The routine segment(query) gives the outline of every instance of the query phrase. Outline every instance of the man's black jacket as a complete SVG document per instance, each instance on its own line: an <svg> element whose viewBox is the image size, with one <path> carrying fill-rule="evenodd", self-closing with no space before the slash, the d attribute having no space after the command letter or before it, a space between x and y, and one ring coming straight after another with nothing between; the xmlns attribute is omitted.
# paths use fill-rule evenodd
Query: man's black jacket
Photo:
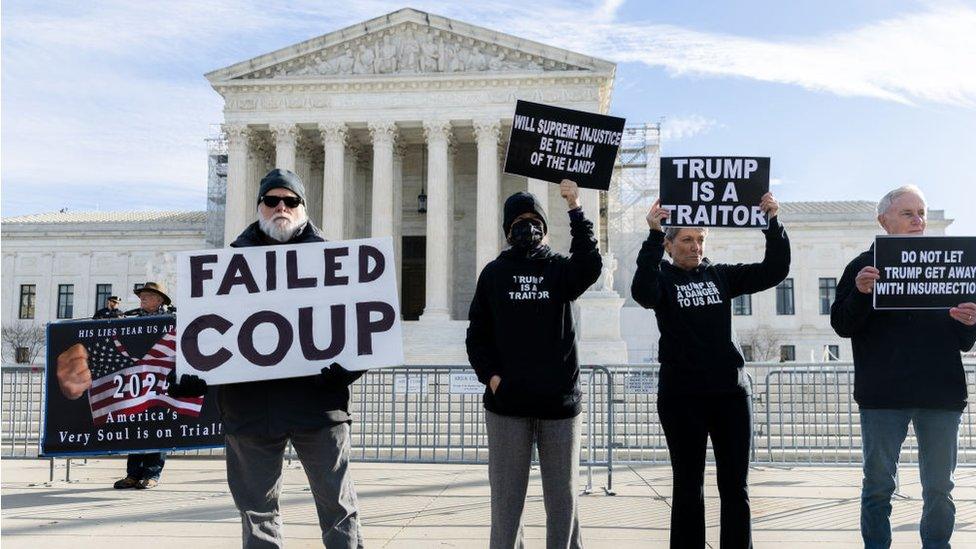
<svg viewBox="0 0 976 549"><path fill-rule="evenodd" d="M236 435L263 435L272 436L301 431L314 430L325 426L351 421L348 411L350 395L348 385L360 377L364 372L348 372L339 369L335 375L326 378L321 375L263 381L258 381L221 385L218 391L218 401L226 433ZM271 239L261 231L255 221L229 246L236 247L266 246L281 244L295 244L325 241L320 232L310 221L290 242L282 243Z"/></svg>
<svg viewBox="0 0 976 549"><path fill-rule="evenodd" d="M855 285L855 277L862 268L874 265L873 246L849 263L836 289L836 298L831 308L831 325L839 336L852 339L855 380L854 397L860 407L891 409L918 408L953 410L961 411L967 402L967 386L960 351L968 351L976 341L976 327L968 327L950 317L947 310L873 310L872 295L860 292Z"/></svg>

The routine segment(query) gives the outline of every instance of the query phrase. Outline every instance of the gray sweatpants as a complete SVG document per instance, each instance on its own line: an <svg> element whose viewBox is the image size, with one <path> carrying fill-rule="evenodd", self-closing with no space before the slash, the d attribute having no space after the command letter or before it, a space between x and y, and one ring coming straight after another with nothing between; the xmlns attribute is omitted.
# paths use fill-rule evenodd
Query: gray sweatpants
<svg viewBox="0 0 976 549"><path fill-rule="evenodd" d="M485 410L489 447L489 480L491 492L491 524L490 549L524 548L522 519L531 462L533 441L537 444L543 488L543 498L546 511L547 549L582 548L577 505L579 477L580 434L581 418L549 420L504 416Z"/></svg>
<svg viewBox="0 0 976 549"><path fill-rule="evenodd" d="M285 436L272 437L228 434L226 438L226 456L228 483L235 503L241 515L243 544L244 549L283 548L282 523L279 511L284 451L289 438L305 470L316 507L324 545L328 549L357 549L363 547L358 518L358 504L353 482L348 470L350 448L349 425L344 423L312 431L298 432Z"/></svg>

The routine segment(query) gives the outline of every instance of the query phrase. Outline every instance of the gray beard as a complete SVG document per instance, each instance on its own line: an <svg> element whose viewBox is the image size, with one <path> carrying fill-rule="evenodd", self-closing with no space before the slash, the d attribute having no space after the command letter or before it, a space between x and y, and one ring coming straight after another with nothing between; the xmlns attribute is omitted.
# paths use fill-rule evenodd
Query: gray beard
<svg viewBox="0 0 976 549"><path fill-rule="evenodd" d="M258 219L260 230L273 240L280 242L288 242L298 233L307 221L307 216L303 216L299 219L297 219L292 223L282 226L269 219L267 220L262 217Z"/></svg>

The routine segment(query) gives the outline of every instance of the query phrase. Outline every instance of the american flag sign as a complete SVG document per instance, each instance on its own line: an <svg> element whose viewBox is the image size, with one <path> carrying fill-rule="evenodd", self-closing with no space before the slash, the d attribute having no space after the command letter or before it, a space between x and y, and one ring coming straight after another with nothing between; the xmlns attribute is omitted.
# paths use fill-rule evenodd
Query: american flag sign
<svg viewBox="0 0 976 549"><path fill-rule="evenodd" d="M89 365L93 382L88 394L94 425L101 425L120 416L142 412L154 406L166 406L178 414L195 417L199 417L204 397L172 398L167 393L168 388L167 375L174 369L176 351L175 328L170 328L142 358L132 357L123 344L116 338L105 338L88 345Z"/></svg>

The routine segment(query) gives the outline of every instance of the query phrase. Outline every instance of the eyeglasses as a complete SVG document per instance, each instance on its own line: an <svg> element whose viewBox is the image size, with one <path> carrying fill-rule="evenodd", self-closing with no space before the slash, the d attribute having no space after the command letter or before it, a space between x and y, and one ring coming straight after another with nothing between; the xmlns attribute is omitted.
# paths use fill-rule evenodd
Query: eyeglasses
<svg viewBox="0 0 976 549"><path fill-rule="evenodd" d="M263 195L260 200L264 205L270 208L276 208L280 202L283 202L287 208L296 208L303 203L302 199L300 197L288 196L284 197L280 196Z"/></svg>

